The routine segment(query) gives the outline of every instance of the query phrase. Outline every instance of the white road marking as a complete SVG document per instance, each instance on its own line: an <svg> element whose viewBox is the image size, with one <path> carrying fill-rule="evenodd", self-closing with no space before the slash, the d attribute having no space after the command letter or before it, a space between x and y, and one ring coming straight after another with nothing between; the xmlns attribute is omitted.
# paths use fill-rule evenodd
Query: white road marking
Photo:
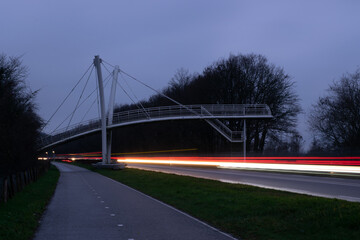
<svg viewBox="0 0 360 240"><path fill-rule="evenodd" d="M114 214L110 214L110 216L114 217L116 215Z"/></svg>

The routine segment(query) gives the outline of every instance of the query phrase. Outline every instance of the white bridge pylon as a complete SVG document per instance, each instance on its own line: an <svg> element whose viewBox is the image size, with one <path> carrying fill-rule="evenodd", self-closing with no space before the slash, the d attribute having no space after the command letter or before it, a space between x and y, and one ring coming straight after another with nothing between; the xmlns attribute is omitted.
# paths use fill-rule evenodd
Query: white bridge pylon
<svg viewBox="0 0 360 240"><path fill-rule="evenodd" d="M96 69L99 88L100 103L101 113L101 118L102 152L102 164L111 164L111 152L112 134L112 130L107 131L107 125L112 125L113 115L113 111L115 98L116 88L119 70L119 66L116 65L112 73L112 81L108 111L105 110L105 105L104 92L102 75L101 66L101 58L97 55L94 59L94 65ZM106 117L106 111L108 115ZM108 123L106 120L108 117Z"/></svg>

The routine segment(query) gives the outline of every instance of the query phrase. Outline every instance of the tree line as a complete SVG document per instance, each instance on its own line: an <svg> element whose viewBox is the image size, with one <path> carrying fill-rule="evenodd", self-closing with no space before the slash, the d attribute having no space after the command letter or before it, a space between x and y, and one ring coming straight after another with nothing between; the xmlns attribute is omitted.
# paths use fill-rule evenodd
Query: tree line
<svg viewBox="0 0 360 240"><path fill-rule="evenodd" d="M149 99L132 104L120 105L115 108L115 112L131 110L141 107L150 107L174 105L165 95L183 104L267 104L270 108L274 117L270 120L247 120L247 153L258 155L281 154L300 154L305 141L297 129L297 117L302 112L296 92L295 83L289 75L281 68L269 62L264 56L255 54L239 54L220 59L204 69L202 73L191 73L184 69L179 69L166 87L159 93L152 95ZM320 97L311 110L308 125L313 134L313 139L308 154L358 153L360 145L360 69L353 74L345 74L342 78L330 85L326 96ZM189 120L142 124L113 130L113 152L142 152L178 148L196 148L198 153L217 153L238 152L242 150L242 143L231 143L223 137L204 121ZM92 140L78 140L74 147L86 151L92 151L86 146L94 146L94 139L98 139L98 151L101 151L99 137L93 137ZM227 120L222 122L233 130L242 130L242 120Z"/></svg>
<svg viewBox="0 0 360 240"><path fill-rule="evenodd" d="M155 94L146 101L141 101L141 105L145 107L163 106L172 104L162 95L162 93L184 104L267 104L270 108L274 117L270 120L249 120L247 126L247 148L248 152L269 154L278 153L300 153L304 144L303 138L297 129L297 117L302 111L299 102L300 100L295 90L295 83L292 79L283 69L272 64L263 55L250 54L246 55L240 54L238 55L231 55L227 58L219 60L204 69L202 73L198 74L182 69L178 70L165 89L159 94ZM341 78L330 85L326 95L319 98L310 111L308 122L309 129L312 133L313 139L308 154L340 153L351 154L357 154L360 150L360 68L353 73L344 74ZM166 132L180 142L185 137L184 132L191 138L202 139L194 145L207 152L231 151L240 149L239 144L232 144L204 123L187 123L179 121L166 128ZM242 130L241 121L233 120L223 122L234 130ZM135 109L139 104L119 105L114 111L121 111ZM162 124L158 126L154 125L151 129L150 135L161 132ZM164 138L163 143L159 142L157 146L168 143L169 139ZM136 134L129 138L136 138ZM146 139L145 135L139 139Z"/></svg>
<svg viewBox="0 0 360 240"><path fill-rule="evenodd" d="M266 104L270 107L274 118L269 120L247 120L247 151L254 154L287 153L299 153L304 142L301 135L297 130L297 117L302 111L293 79L281 68L269 62L265 56L254 54L237 54L217 61L207 67L200 73L191 73L183 69L178 70L167 86L159 93L153 95L148 99L134 104L120 105L115 108L115 112L136 109L140 104L144 107L151 107L173 105L165 95L183 104ZM36 162L37 148L36 144L43 122L37 114L34 100L36 93L29 90L26 86L25 81L28 69L23 66L19 58L12 58L0 54L0 168L2 172L24 168ZM341 78L330 85L326 95L319 98L310 112L309 127L314 135L310 150L311 153L349 151L359 151L360 141L360 68L352 74L346 74ZM239 152L242 148L241 143L230 143L204 121L195 120L150 123L130 126L113 130L113 152L141 152L174 149L195 149L199 153L216 153ZM94 135L57 147L57 151L75 152L101 151L100 136ZM223 123L233 130L242 130L242 120L224 120Z"/></svg>
<svg viewBox="0 0 360 240"><path fill-rule="evenodd" d="M193 74L183 69L178 70L162 93L153 95L146 101L141 101L142 106L147 107L173 105L163 94L183 104L267 104L270 108L274 117L270 120L247 120L247 147L249 152L260 153L264 151L269 141L278 141L281 135L287 134L299 136L296 127L297 116L301 111L298 96L295 91L294 83L290 77L283 69L272 64L262 55L251 54L245 55L231 55L226 59L222 59L205 68L201 74ZM241 151L241 143L230 143L213 129L204 122L188 122L176 121L166 128L165 133L178 141L194 141L194 146L204 152L235 151ZM242 120L227 120L223 121L231 130L242 131ZM114 112L135 109L140 104L119 105ZM152 133L160 134L163 129L163 122L158 127L155 123L150 129ZM158 147L167 145L171 139L164 138L153 141L158 141ZM133 138L137 139L138 133L126 137L128 142ZM184 139L184 135L188 135L189 139ZM143 135L140 139L147 138ZM151 136L153 134L146 132Z"/></svg>
<svg viewBox="0 0 360 240"><path fill-rule="evenodd" d="M0 58L0 175L5 174L9 174L16 171L24 170L36 164L37 160L37 148L36 143L39 135L42 122L36 111L34 100L36 93L27 88L25 81L28 72L27 68L23 66L19 58L9 57L1 53Z"/></svg>
<svg viewBox="0 0 360 240"><path fill-rule="evenodd" d="M319 97L318 101L313 105L313 109L310 113L309 123L310 127L314 134L312 145L310 151L324 151L351 152L359 153L360 147L360 67L353 73L349 73L345 74L338 80L332 83L327 90L327 95Z"/></svg>

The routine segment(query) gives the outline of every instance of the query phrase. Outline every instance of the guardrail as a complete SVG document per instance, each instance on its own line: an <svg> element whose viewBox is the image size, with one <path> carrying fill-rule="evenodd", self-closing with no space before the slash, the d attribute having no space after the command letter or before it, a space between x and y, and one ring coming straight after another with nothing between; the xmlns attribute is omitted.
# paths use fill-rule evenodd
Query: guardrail
<svg viewBox="0 0 360 240"><path fill-rule="evenodd" d="M209 104L207 105L181 105L156 107L119 112L113 114L113 123L108 128L121 125L127 125L135 122L137 123L149 121L155 121L171 119L202 119L247 118L272 118L270 108L265 104ZM93 132L101 130L101 119L96 118L58 130L50 136L40 139L38 144L40 149L52 144Z"/></svg>

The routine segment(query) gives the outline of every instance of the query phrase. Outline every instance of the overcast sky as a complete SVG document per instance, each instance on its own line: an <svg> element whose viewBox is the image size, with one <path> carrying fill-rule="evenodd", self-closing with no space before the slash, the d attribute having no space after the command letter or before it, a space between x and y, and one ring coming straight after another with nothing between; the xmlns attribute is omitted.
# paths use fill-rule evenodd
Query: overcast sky
<svg viewBox="0 0 360 240"><path fill-rule="evenodd" d="M22 56L23 64L29 67L28 85L34 90L40 89L36 100L40 116L47 120L93 61L94 55L98 55L107 62L117 66L157 89L163 89L179 68L188 69L191 73L196 72L201 73L205 67L221 58L227 58L230 53L237 54L257 53L266 56L270 62L284 69L296 83L296 89L301 99L301 104L305 113L300 119L299 129L306 139L310 139L310 134L306 130L306 115L319 96L323 95L330 84L347 72L353 72L360 66L360 1L351 0L295 1L288 0L280 1L233 0L169 1L119 1L65 0L61 1L49 0L2 0L0 4L0 52L10 56ZM54 119L49 128L54 128L73 110L81 90L80 88L77 95ZM140 86L129 83L138 99L146 98L153 93ZM117 103L127 103L130 101L118 90ZM95 78L91 78L87 88L95 88ZM96 117L96 107L87 116ZM74 120L83 118L79 115Z"/></svg>

